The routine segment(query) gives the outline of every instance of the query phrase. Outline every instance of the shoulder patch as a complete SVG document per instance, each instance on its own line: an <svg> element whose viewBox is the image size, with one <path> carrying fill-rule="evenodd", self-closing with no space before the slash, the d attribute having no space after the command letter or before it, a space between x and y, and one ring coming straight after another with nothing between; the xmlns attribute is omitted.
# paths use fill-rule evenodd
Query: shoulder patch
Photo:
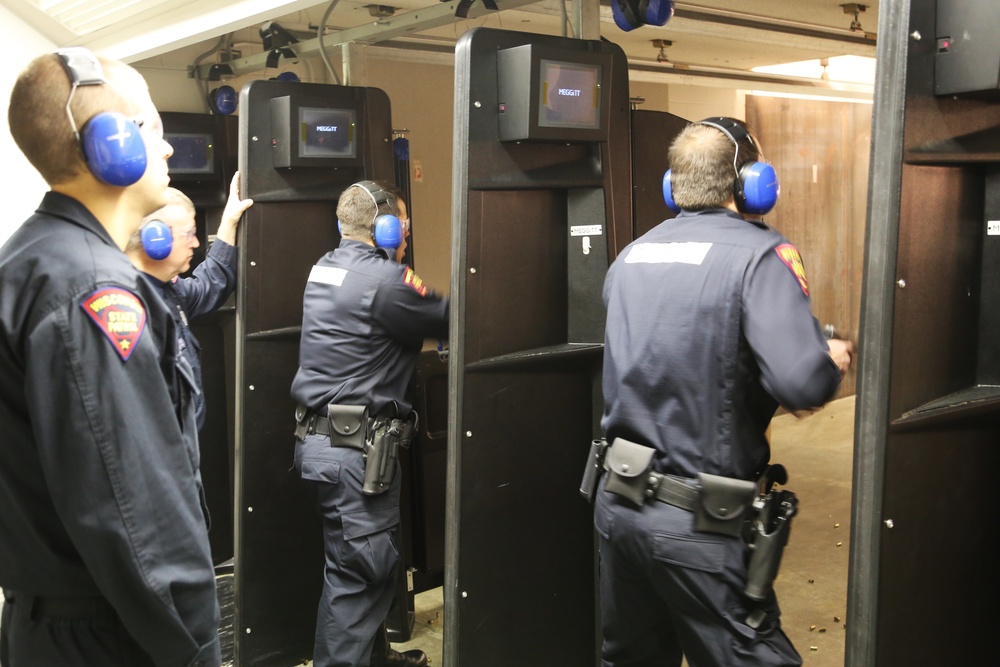
<svg viewBox="0 0 1000 667"><path fill-rule="evenodd" d="M426 296L429 290L420 277L417 276L413 270L408 267L405 271L403 277L403 282L422 296Z"/></svg>
<svg viewBox="0 0 1000 667"><path fill-rule="evenodd" d="M799 284L804 294L808 297L809 295L808 283L803 262L799 253L795 246L791 244L781 244L774 249L780 259L792 272Z"/></svg>
<svg viewBox="0 0 1000 667"><path fill-rule="evenodd" d="M121 288L103 288L94 292L83 300L80 305L95 324L107 337L123 360L128 360L145 327L146 315L143 304L133 293Z"/></svg>

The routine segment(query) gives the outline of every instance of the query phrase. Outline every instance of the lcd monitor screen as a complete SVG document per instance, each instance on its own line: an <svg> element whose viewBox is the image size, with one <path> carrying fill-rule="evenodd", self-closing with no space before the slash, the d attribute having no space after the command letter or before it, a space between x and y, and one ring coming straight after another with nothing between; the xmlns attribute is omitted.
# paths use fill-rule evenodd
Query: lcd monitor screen
<svg viewBox="0 0 1000 667"><path fill-rule="evenodd" d="M299 157L310 158L355 158L357 154L356 131L356 112L352 109L338 109L307 107L300 107L298 120L300 129L299 146Z"/></svg>
<svg viewBox="0 0 1000 667"><path fill-rule="evenodd" d="M540 75L538 121L538 127L599 129L601 116L600 99L601 64L582 64L540 59Z"/></svg>
<svg viewBox="0 0 1000 667"><path fill-rule="evenodd" d="M208 133L180 133L164 132L164 139L173 147L173 154L168 160L168 170L170 174L213 174L215 166L213 158L214 146L213 135Z"/></svg>

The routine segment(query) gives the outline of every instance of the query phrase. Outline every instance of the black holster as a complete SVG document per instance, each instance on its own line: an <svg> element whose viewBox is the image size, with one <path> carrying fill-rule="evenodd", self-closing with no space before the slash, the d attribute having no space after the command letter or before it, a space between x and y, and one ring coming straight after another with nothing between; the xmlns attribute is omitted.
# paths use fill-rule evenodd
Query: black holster
<svg viewBox="0 0 1000 667"><path fill-rule="evenodd" d="M797 497L790 490L770 491L766 496L762 496L756 504L760 508L757 516L751 525L751 540L749 546L752 552L748 570L748 578L744 593L754 601L762 601L768 596L779 568L782 555L789 536L791 521L797 511Z"/></svg>
<svg viewBox="0 0 1000 667"><path fill-rule="evenodd" d="M375 420L370 438L365 449L365 476L362 490L365 495L378 495L389 489L395 477L400 447L409 448L416 427L417 417L415 410L411 412L407 420L394 417L379 417Z"/></svg>
<svg viewBox="0 0 1000 667"><path fill-rule="evenodd" d="M605 455L608 447L608 442L603 438L591 440L591 442L579 492L588 503L593 504L597 491L600 478L604 468Z"/></svg>

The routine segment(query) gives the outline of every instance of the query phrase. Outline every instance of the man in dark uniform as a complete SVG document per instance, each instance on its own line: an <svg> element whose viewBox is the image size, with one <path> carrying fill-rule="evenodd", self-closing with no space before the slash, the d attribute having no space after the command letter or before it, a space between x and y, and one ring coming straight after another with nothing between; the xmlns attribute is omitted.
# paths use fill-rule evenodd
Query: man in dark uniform
<svg viewBox="0 0 1000 667"><path fill-rule="evenodd" d="M4 667L75 666L218 666L221 661L218 633L219 607L203 509L190 370L176 349L178 333L166 304L134 268L122 250L141 219L164 204L171 147L163 138L162 124L140 74L122 63L99 59L77 47L34 59L14 84L8 114L12 137L50 186L38 209L0 249L0 428L4 435L0 454L0 580L5 597L0 635L0 662ZM104 143L111 154L92 151Z"/></svg>
<svg viewBox="0 0 1000 667"><path fill-rule="evenodd" d="M295 467L313 490L322 516L326 559L323 591L319 606L313 660L316 667L350 667L392 665L426 665L426 656L419 649L400 654L388 647L383 624L392 603L397 572L400 477L398 473L374 490L366 484L366 473L373 474L373 457L338 436L343 423L352 434L358 425L346 418L334 430L332 415L344 410L364 410L367 415L360 417L360 433L380 433L379 424L391 418L410 420L412 407L405 394L425 338L446 338L448 326L448 302L428 289L410 268L395 261L397 247L406 234L394 198L370 180L347 187L336 206L343 237L338 248L322 257L312 270L305 290L299 366L290 392L299 405ZM391 242L381 240L383 222L392 227Z"/></svg>
<svg viewBox="0 0 1000 667"><path fill-rule="evenodd" d="M190 277L179 278L180 274L189 271L194 249L200 245L196 233L195 208L189 197L173 187L167 190L167 205L144 218L141 226L130 238L125 250L133 264L159 292L170 309L178 331L178 348L191 366L198 390L195 399L197 428L200 432L205 422L205 401L201 375L200 346L189 326L189 319L212 313L222 306L235 289L238 264L238 251L235 246L237 229L242 213L254 203L251 199L241 200L239 196L239 175L237 171L231 182L229 198L221 218L215 241L206 253L205 260L196 267ZM142 242L144 233L148 243Z"/></svg>
<svg viewBox="0 0 1000 667"><path fill-rule="evenodd" d="M612 455L630 442L652 449L651 470L669 476L660 483L672 490L637 505L605 487L596 497L595 524L600 536L603 656L604 667L680 667L683 655L691 667L746 665L797 666L802 660L781 629L773 590L760 603L743 594L747 581L747 548L744 538L694 530L694 504L704 488L696 478L702 473L735 480L756 481L770 461L765 431L779 404L793 411L817 409L832 397L851 362L852 344L843 340L826 341L811 311L807 280L797 251L788 240L762 222L745 219L744 165L759 165L759 148L740 121L719 117L687 126L669 149L673 200L683 210L626 247L609 269L604 288L607 317L603 385L605 408L601 424Z"/></svg>

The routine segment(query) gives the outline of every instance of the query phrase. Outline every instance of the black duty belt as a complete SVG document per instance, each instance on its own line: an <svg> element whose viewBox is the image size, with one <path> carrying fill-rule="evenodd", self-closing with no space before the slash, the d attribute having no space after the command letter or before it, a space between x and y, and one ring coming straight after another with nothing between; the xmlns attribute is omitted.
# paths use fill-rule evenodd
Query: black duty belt
<svg viewBox="0 0 1000 667"><path fill-rule="evenodd" d="M5 601L11 604L28 606L30 616L72 620L94 620L112 622L117 619L117 614L113 606L102 596L43 596L23 593L4 589Z"/></svg>
<svg viewBox="0 0 1000 667"><path fill-rule="evenodd" d="M322 417L317 413L310 413L305 420L306 430L307 435L317 434L329 436L331 434L329 418Z"/></svg>
<svg viewBox="0 0 1000 667"><path fill-rule="evenodd" d="M663 474L655 472L649 472L649 488L653 490L653 497L657 500L692 512L697 505L700 492L700 487L695 479Z"/></svg>

